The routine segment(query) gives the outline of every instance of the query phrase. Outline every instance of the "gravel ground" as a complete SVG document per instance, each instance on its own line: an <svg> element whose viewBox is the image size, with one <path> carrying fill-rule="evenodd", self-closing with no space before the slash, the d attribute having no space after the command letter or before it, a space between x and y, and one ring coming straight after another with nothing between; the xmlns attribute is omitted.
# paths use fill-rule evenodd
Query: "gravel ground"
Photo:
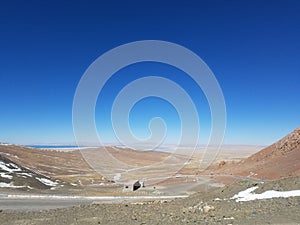
<svg viewBox="0 0 300 225"><path fill-rule="evenodd" d="M254 185L258 185L257 193L272 189L275 190L291 190L300 189L300 178L296 177L274 182L267 182L263 184L245 181L221 188L216 189L209 192L200 192L185 199L177 199L169 201L163 200L158 200L150 202L111 204L93 204L61 209L55 209L44 211L28 212L6 211L1 211L0 216L1 224L17 225L42 224L52 225L57 224L140 224L227 224L260 224L300 224L300 197L282 198L278 198L245 202L236 202L230 199L233 195Z"/></svg>

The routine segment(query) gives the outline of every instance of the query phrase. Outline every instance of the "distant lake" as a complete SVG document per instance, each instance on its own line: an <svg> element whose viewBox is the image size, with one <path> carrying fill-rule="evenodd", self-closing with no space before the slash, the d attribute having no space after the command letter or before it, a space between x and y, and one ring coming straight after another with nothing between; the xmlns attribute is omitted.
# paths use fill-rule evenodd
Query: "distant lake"
<svg viewBox="0 0 300 225"><path fill-rule="evenodd" d="M82 147L75 145L26 145L26 147L29 147L37 149L46 150L52 150L68 152L69 151L80 150L94 148L98 148L96 147L92 147L80 146Z"/></svg>
<svg viewBox="0 0 300 225"><path fill-rule="evenodd" d="M75 148L80 148L79 146L73 145L26 145L26 147L36 148L41 149L57 149L68 148L66 149L70 148L74 149Z"/></svg>

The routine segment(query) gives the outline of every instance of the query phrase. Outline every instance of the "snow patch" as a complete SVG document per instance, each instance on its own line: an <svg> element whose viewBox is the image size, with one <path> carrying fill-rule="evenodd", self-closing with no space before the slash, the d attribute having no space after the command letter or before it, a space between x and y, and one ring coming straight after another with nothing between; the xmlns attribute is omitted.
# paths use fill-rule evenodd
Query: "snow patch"
<svg viewBox="0 0 300 225"><path fill-rule="evenodd" d="M54 182L48 179L44 178L40 178L36 177L36 179L40 181L42 183L48 186L54 187L59 183L55 182Z"/></svg>
<svg viewBox="0 0 300 225"><path fill-rule="evenodd" d="M0 172L0 176L3 178L11 179L14 177L10 175L3 172Z"/></svg>
<svg viewBox="0 0 300 225"><path fill-rule="evenodd" d="M23 172L18 174L26 176L28 177L32 177L32 174L27 173Z"/></svg>
<svg viewBox="0 0 300 225"><path fill-rule="evenodd" d="M16 186L12 183L14 182L8 183L0 182L0 188L7 188L5 187L14 188L23 188L26 186Z"/></svg>
<svg viewBox="0 0 300 225"><path fill-rule="evenodd" d="M259 199L263 199L280 198L280 197L284 198L300 196L300 190L284 191L276 191L272 190L266 191L260 194L251 193L259 187L257 186L253 187L252 187L240 192L232 197L231 199L235 199L236 202L245 201L250 201Z"/></svg>
<svg viewBox="0 0 300 225"><path fill-rule="evenodd" d="M10 172L21 171L21 168L20 168L16 165L14 163L10 163L6 164L4 162L0 161L0 169L5 170L3 171Z"/></svg>

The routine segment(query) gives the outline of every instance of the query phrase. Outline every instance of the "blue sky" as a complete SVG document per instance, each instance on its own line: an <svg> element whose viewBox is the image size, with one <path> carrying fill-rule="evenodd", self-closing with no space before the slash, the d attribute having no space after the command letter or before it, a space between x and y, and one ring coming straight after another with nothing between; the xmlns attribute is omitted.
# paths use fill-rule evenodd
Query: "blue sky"
<svg viewBox="0 0 300 225"><path fill-rule="evenodd" d="M77 84L88 66L98 57L110 49L129 42L148 39L169 41L185 46L200 56L213 71L222 89L226 101L227 115L227 128L224 142L228 144L270 144L300 125L300 86L300 1L163 1L111 1L104 3L100 1L15 1L0 2L0 142L8 142L22 144L47 143L74 143L72 124L72 103ZM107 108L111 105L114 96L122 84L127 84L133 77L145 75L154 71L168 77L170 73L179 75L173 78L188 90L202 116L203 136L207 138L209 129L209 110L203 94L188 79L173 68L156 65L145 64L126 68L122 72L127 76L114 76L103 93L104 101L99 96L96 119L99 129L106 134L107 141L113 141L110 128ZM175 139L179 128L178 115L168 103L158 99L149 99L140 102L132 111L132 129L142 137L147 136L147 121L154 116L166 117L170 133L170 140Z"/></svg>

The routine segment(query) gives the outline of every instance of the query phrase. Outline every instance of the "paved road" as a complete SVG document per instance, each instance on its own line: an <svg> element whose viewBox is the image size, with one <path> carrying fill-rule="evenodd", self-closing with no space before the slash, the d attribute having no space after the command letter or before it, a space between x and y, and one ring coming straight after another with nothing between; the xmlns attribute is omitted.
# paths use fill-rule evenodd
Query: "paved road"
<svg viewBox="0 0 300 225"><path fill-rule="evenodd" d="M7 210L30 211L43 210L69 207L79 205L95 203L99 204L100 203L118 203L126 201L143 201L159 199L168 199L189 197L186 195L162 196L66 196L44 195L12 195L2 196L0 194L0 210Z"/></svg>

